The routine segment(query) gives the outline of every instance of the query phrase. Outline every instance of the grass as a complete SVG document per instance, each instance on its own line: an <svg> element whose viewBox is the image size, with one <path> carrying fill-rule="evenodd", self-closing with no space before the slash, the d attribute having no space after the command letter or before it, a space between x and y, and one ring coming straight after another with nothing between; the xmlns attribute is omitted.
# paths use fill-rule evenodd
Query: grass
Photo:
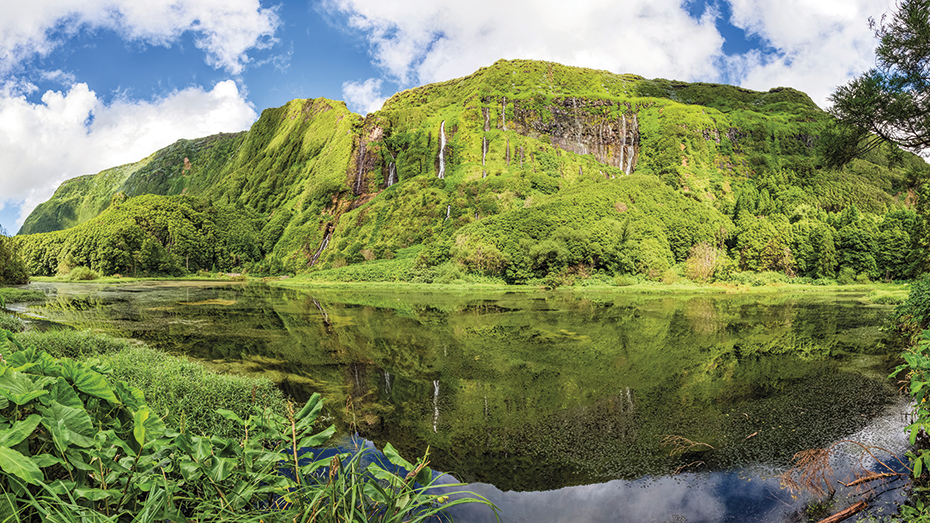
<svg viewBox="0 0 930 523"><path fill-rule="evenodd" d="M597 291L629 294L700 294L735 293L764 294L785 292L796 293L823 293L828 292L873 293L872 301L879 304L896 303L906 297L909 283L873 283L857 285L814 285L803 283L776 283L754 286L729 282L718 282L705 284L693 282L682 278L671 284L649 281L641 281L627 285L616 285L606 284L563 286L558 288L559 291ZM544 291L542 284L535 285L479 284L470 283L452 284L423 284L400 282L340 282L308 280L298 277L292 279L268 282L272 285L298 289L345 289L418 291L460 293L495 291L526 293Z"/></svg>
<svg viewBox="0 0 930 523"><path fill-rule="evenodd" d="M0 307L5 303L29 302L34 301L45 301L46 297L43 291L32 289L26 289L10 287L0 287Z"/></svg>
<svg viewBox="0 0 930 523"><path fill-rule="evenodd" d="M95 358L112 369L112 377L130 383L143 391L150 407L171 426L179 430L185 428L195 433L203 433L228 437L240 437L240 427L217 413L217 409L226 408L246 418L253 405L266 406L277 412L284 412L285 399L282 392L270 381L266 379L216 373L197 363L133 342L87 331L58 330L45 332L32 331L15 334L14 338L26 347L34 347L56 358L65 357L80 360Z"/></svg>

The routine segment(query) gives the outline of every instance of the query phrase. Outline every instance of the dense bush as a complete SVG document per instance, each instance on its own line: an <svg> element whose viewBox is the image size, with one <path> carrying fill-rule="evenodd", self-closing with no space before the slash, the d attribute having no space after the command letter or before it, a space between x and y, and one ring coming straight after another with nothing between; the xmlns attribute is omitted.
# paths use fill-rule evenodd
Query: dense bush
<svg viewBox="0 0 930 523"><path fill-rule="evenodd" d="M28 283L30 274L27 266L21 255L18 244L8 237L0 229L0 285L21 284Z"/></svg>
<svg viewBox="0 0 930 523"><path fill-rule="evenodd" d="M5 312L0 311L0 330L5 330L13 332L22 332L25 328L25 323L19 317L4 313Z"/></svg>

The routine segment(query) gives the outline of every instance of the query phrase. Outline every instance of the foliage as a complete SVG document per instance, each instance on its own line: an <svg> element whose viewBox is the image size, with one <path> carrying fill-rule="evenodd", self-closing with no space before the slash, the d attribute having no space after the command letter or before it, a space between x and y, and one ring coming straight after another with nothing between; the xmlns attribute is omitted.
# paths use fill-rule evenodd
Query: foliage
<svg viewBox="0 0 930 523"><path fill-rule="evenodd" d="M0 311L0 330L4 330L14 332L22 332L25 328L25 324L21 318ZM0 302L0 306L2 306L2 302Z"/></svg>
<svg viewBox="0 0 930 523"><path fill-rule="evenodd" d="M432 270L452 259L466 277L521 283L563 274L584 280L586 274L637 274L658 280L671 266L685 262L695 244L713 244L730 267L830 279L845 265L872 279L906 279L927 265L924 226L889 217L926 204L916 191L930 169L917 157L885 144L849 160L863 135L820 110L804 93L780 87L762 93L723 85L646 79L537 61L503 60L462 79L419 87L394 95L381 110L364 118L327 99L299 100L266 111L248 132L178 142L139 162L68 182L28 220L22 232L57 231L16 238L30 271L41 276L83 265L104 275L177 276L200 270L257 274L308 273L312 279L344 281L449 281L469 279ZM446 177L437 179L440 128L445 135ZM416 267L396 260L398 251L422 248ZM838 217L853 206L861 213L862 222Z"/></svg>
<svg viewBox="0 0 930 523"><path fill-rule="evenodd" d="M98 272L83 266L79 266L72 269L68 274L68 279L72 281L82 281L95 280L101 278Z"/></svg>
<svg viewBox="0 0 930 523"><path fill-rule="evenodd" d="M24 284L28 283L30 274L25 262L22 257L19 247L15 242L0 231L0 285L20 284Z"/></svg>
<svg viewBox="0 0 930 523"><path fill-rule="evenodd" d="M930 129L927 122L930 106L925 94L930 86L930 70L927 60L930 50L930 3L926 0L902 0L890 17L883 16L879 22L870 21L880 42L876 50L876 67L838 88L831 97L833 104L832 112L844 123L863 132L867 132L911 150L918 151L930 145Z"/></svg>
<svg viewBox="0 0 930 523"><path fill-rule="evenodd" d="M313 434L323 404L317 394L297 413L291 406L283 416L255 405L245 418L225 409L216 412L242 427L242 440L195 435L168 429L146 403L141 390L109 378L110 367L94 360L82 363L66 358L56 360L46 353L20 347L0 363L0 393L2 397L0 443L0 485L4 493L4 519L33 520L82 513L84 518L118 521L186 520L188 516L211 520L249 520L259 516L273 520L308 520L345 517L384 521L423 520L452 505L486 500L470 497L453 500L430 492L434 485L424 457L415 467L401 458L389 445L384 452L392 464L412 471L406 478L373 464L362 470L344 455L316 460L302 449L318 447L334 433L334 426ZM0 350L7 354L10 344L18 344L7 331L0 331Z"/></svg>

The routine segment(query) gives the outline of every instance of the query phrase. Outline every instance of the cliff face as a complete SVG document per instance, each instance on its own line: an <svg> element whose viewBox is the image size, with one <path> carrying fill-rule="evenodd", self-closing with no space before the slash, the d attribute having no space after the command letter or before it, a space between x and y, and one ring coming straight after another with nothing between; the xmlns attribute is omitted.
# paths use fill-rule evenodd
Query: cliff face
<svg viewBox="0 0 930 523"><path fill-rule="evenodd" d="M634 175L651 178L669 191L629 189L645 199L684 199L713 214L712 222L727 222L745 181L778 173L812 173L818 169L816 143L830 117L800 92L785 88L757 92L730 86L657 80L542 62L499 61L467 77L399 92L384 104L383 109L364 118L348 111L344 103L322 99L293 101L280 108L266 110L248 132L179 142L140 162L70 181L29 217L20 234L59 230L85 222L101 213L118 193L131 197L143 194L182 195L250 209L266 220L261 249L268 269L297 271L389 258L407 247L457 239L461 253L478 247L469 243L480 234L456 235L458 230L492 216L521 214L567 191L604 191L603 183L628 184ZM896 173L876 193L894 192L901 183ZM620 200L609 205L636 207L634 203ZM508 252L502 242L499 238L493 247ZM694 237L713 237L712 231Z"/></svg>

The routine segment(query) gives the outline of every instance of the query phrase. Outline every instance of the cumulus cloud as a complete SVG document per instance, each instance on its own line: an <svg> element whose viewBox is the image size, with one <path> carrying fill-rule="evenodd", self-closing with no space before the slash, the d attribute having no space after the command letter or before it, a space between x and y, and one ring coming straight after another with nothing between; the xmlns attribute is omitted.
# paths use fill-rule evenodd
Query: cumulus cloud
<svg viewBox="0 0 930 523"><path fill-rule="evenodd" d="M343 83L342 88L343 97L349 108L362 114L365 114L379 110L383 105L386 98L381 95L381 91L382 79L369 78L363 82L358 82L348 81Z"/></svg>
<svg viewBox="0 0 930 523"><path fill-rule="evenodd" d="M723 22L716 2L709 1L701 17L690 16L681 0L605 0L517 2L478 0L471 2L445 2L433 0L324 0L325 11L341 16L348 28L361 32L368 41L373 62L384 71L385 78L407 86L464 76L501 58L543 59L573 65L690 81L729 82L760 90L786 85L806 91L823 107L834 88L873 65L875 42L867 21L893 9L895 0L825 0L821 2L750 0L729 0L732 13L730 23L763 40L766 48L734 56L723 55L723 39L715 24Z"/></svg>
<svg viewBox="0 0 930 523"><path fill-rule="evenodd" d="M170 45L187 31L195 33L195 45L206 53L206 61L213 66L238 75L249 61L247 53L250 49L268 47L273 43L274 35L280 21L274 9L262 8L257 0L32 0L28 2L7 2L0 18L0 74L10 71L23 60L48 54L80 30L106 29L115 31L124 39L154 45Z"/></svg>
<svg viewBox="0 0 930 523"><path fill-rule="evenodd" d="M405 0L390 2L379 0L325 0L324 9L342 16L350 28L365 33L374 61L392 81L407 85L445 80L468 74L501 58L545 59L571 65L638 73L648 76L667 76L686 80L704 78L722 54L722 38L714 25L716 13L712 8L697 20L682 9L680 0L626 0L622 3L608 0L573 2L546 0L535 2L502 2L495 0L476 0L469 2L445 2L430 0Z"/></svg>
<svg viewBox="0 0 930 523"><path fill-rule="evenodd" d="M107 168L137 161L182 137L195 138L212 134L246 129L257 117L255 110L246 100L234 80L219 82L210 90L195 87L173 92L156 100L142 101L118 99L105 105L85 83L73 84L67 92L47 91L42 95L40 103L31 103L24 95L36 88L22 82L0 85L0 165L4 166L0 173L0 201L24 201L17 225L40 203L48 199L60 183L75 176L95 173Z"/></svg>
<svg viewBox="0 0 930 523"><path fill-rule="evenodd" d="M769 55L753 52L727 59L730 76L745 87L761 90L776 86L791 86L805 91L823 108L829 104L827 99L836 86L874 66L874 50L877 43L868 25L868 17L879 18L883 13L895 10L894 2L887 0L827 0L816 2L795 0L773 3L762 0L732 0L732 23L750 34L757 35L777 51Z"/></svg>

